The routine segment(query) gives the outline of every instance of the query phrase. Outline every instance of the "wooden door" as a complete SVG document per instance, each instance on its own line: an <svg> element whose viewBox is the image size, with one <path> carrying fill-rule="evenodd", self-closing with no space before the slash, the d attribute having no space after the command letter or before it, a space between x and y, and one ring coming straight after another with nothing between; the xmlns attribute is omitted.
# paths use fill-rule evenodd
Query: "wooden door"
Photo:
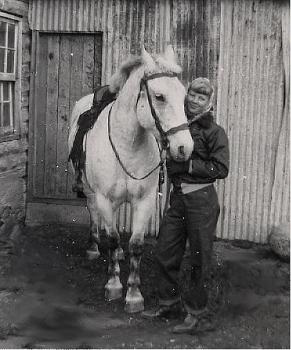
<svg viewBox="0 0 291 350"><path fill-rule="evenodd" d="M51 200L51 202L76 200L76 195L72 191L73 176L71 167L68 163L68 149L67 144L69 124L69 119L75 102L81 97L92 92L94 87L100 84L101 76L102 37L98 34L69 34L37 33L35 44L35 69L33 109L33 126L29 133L33 135L33 139L30 143L29 195L28 200L34 202Z"/></svg>

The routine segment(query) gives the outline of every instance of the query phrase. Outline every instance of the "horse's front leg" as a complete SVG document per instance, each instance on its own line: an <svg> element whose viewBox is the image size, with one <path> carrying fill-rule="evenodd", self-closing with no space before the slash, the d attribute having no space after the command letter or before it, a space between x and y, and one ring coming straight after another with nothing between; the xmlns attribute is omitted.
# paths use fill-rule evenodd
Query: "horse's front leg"
<svg viewBox="0 0 291 350"><path fill-rule="evenodd" d="M99 248L100 238L98 224L98 219L96 201L95 194L93 193L88 193L86 194L87 198L87 205L90 215L90 237L89 239L90 247L87 251L87 255L89 259L90 260L97 259L100 255Z"/></svg>
<svg viewBox="0 0 291 350"><path fill-rule="evenodd" d="M144 310L144 299L139 289L140 285L140 263L143 250L144 246L144 237L152 211L152 206L154 202L155 198L155 193L152 193L145 198L141 200L137 200L134 202L132 207L133 211L133 216L132 235L129 242L130 264L130 271L127 286L128 287L126 297L125 311L132 313L139 312Z"/></svg>
<svg viewBox="0 0 291 350"><path fill-rule="evenodd" d="M105 298L109 301L118 299L122 297L122 291L123 287L120 281L120 269L119 262L123 257L123 253L122 249L120 245L120 238L113 220L113 209L111 201L101 194L96 194L96 207L99 213L104 220L106 233L108 240L108 281L105 287Z"/></svg>

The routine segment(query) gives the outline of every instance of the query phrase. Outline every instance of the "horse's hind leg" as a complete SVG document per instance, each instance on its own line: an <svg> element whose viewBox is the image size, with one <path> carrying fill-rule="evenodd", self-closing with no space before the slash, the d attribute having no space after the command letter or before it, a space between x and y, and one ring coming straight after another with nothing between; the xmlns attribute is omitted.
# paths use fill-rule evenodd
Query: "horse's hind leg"
<svg viewBox="0 0 291 350"><path fill-rule="evenodd" d="M98 224L98 220L97 209L96 205L95 194L91 193L93 194L87 194L87 204L90 215L90 237L89 241L90 243L90 247L87 251L87 255L89 259L90 260L97 259L100 255L99 248L100 238Z"/></svg>
<svg viewBox="0 0 291 350"><path fill-rule="evenodd" d="M140 263L143 250L144 246L144 236L148 223L150 217L152 212L152 204L155 197L155 193L151 193L148 197L144 199L133 204L133 218L132 235L129 242L130 262L130 272L127 284L128 290L127 289L125 311L132 313L139 312L144 310L144 299L139 289L140 285Z"/></svg>

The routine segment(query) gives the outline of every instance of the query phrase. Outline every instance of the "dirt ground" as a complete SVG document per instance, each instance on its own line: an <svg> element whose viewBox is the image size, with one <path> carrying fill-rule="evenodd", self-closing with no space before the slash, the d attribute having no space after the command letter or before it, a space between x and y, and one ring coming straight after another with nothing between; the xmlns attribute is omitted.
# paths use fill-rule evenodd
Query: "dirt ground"
<svg viewBox="0 0 291 350"><path fill-rule="evenodd" d="M102 243L101 256L97 261L88 261L85 254L88 236L88 228L75 226L58 226L48 225L39 227L25 227L17 237L9 240L0 237L0 348L243 348L290 348L289 263L279 261L277 257L269 251L268 247L253 244L244 245L233 242L216 241L213 274L212 294L216 305L216 314L217 328L211 332L194 335L174 335L169 330L181 320L150 321L142 319L138 313L130 315L124 312L124 300L109 303L104 301L104 286L106 282L107 266L106 243ZM147 239L141 267L142 290L147 308L156 305L155 261L154 263L155 239ZM127 234L122 242L126 255L125 261L121 263L121 281L125 287L128 274ZM187 255L180 276L187 289Z"/></svg>

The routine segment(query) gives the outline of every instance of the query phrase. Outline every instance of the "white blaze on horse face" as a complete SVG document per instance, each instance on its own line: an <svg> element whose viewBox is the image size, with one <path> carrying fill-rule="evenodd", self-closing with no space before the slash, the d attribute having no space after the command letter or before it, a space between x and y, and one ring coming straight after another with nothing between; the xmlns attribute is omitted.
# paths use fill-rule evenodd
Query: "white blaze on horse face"
<svg viewBox="0 0 291 350"><path fill-rule="evenodd" d="M163 77L161 78L157 78L149 81L148 84L153 106L156 112L157 116L164 131L166 132L171 129L187 122L187 120L184 109L185 89L181 82L177 78L167 77ZM184 161L189 158L193 150L193 140L189 131L190 130L182 130L168 136L170 151L172 157L178 161ZM147 124L151 122L151 126L155 129L155 122L150 112L146 116L148 120ZM157 136L157 130L153 133Z"/></svg>

